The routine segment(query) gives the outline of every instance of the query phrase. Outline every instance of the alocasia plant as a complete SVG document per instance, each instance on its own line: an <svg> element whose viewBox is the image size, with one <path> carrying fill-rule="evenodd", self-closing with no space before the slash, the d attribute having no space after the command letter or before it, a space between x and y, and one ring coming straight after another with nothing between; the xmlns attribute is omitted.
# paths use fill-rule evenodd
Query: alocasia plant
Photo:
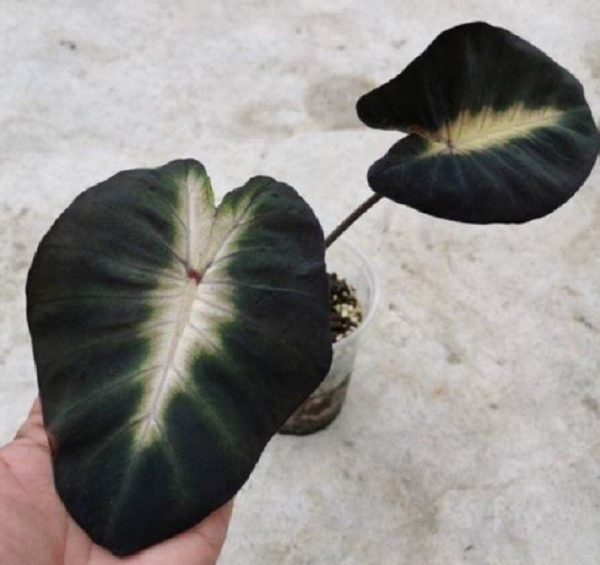
<svg viewBox="0 0 600 565"><path fill-rule="evenodd" d="M118 554L129 554L192 526L236 493L246 480L269 439L325 376L331 361L328 296L324 251L342 232L383 196L441 218L474 223L523 222L544 216L568 200L587 178L596 160L600 139L579 82L567 71L525 41L501 29L477 22L446 31L396 78L362 98L357 113L367 125L409 133L369 170L368 180L375 193L324 240L321 228L310 208L290 186L259 176L226 196L217 208L205 169L194 160L175 161L157 169L123 172L81 194L54 224L39 246L27 284L28 314L45 422L52 445L56 487L68 509L93 539Z"/></svg>

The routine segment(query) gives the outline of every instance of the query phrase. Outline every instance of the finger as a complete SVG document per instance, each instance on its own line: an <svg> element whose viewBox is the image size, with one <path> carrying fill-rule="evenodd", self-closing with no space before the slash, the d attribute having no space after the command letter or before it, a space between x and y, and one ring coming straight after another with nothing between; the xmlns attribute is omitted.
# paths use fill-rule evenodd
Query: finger
<svg viewBox="0 0 600 565"><path fill-rule="evenodd" d="M30 410L28 417L19 429L15 437L15 440L27 440L31 441L36 445L45 449L48 449L48 438L44 426L40 398L36 397Z"/></svg>
<svg viewBox="0 0 600 565"><path fill-rule="evenodd" d="M218 555L223 545L227 533L233 510L233 499L217 510L207 519L202 522L191 530L206 544L213 547Z"/></svg>
<svg viewBox="0 0 600 565"><path fill-rule="evenodd" d="M221 551L227 532L233 508L233 500L231 500L196 526L162 543L141 552L123 561L128 565L215 565Z"/></svg>

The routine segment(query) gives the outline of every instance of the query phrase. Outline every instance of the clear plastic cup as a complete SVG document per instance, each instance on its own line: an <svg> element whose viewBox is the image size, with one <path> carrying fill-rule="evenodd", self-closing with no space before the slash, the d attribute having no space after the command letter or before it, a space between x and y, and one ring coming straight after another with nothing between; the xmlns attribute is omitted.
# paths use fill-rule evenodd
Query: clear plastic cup
<svg viewBox="0 0 600 565"><path fill-rule="evenodd" d="M357 298L362 308L362 321L356 329L333 345L333 358L330 371L320 385L311 395L292 415L280 429L281 434L307 435L325 429L340 413L347 394L348 388L361 338L369 326L377 306L380 294L379 283L372 266L366 256L353 245L345 240L338 240L328 249L326 257L327 269L329 273L335 273L356 290Z"/></svg>

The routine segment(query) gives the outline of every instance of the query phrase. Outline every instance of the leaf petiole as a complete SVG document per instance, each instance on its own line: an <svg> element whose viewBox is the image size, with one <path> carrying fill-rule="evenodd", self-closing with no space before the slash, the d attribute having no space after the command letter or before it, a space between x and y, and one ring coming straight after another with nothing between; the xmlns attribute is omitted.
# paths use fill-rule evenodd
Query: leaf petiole
<svg viewBox="0 0 600 565"><path fill-rule="evenodd" d="M383 195L377 194L373 194L350 214L329 234L325 240L325 247L327 248L334 242L357 220L381 199Z"/></svg>

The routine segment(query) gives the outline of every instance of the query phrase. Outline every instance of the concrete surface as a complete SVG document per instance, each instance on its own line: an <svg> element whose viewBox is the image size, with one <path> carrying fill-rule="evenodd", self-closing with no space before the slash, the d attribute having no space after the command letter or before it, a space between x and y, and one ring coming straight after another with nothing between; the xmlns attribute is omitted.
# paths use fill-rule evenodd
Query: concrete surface
<svg viewBox="0 0 600 565"><path fill-rule="evenodd" d="M312 438L275 437L238 500L231 530L220 564L227 565L306 565L310 564L437 565L597 565L600 560L600 177L599 168L578 196L549 218L521 227L468 227L432 219L393 205L380 205L352 231L352 239L374 256L386 288L380 311L361 353L345 410L332 427ZM159 165L175 157L192 156L204 161L220 195L258 172L273 175L294 185L311 201L327 226L332 226L369 193L365 181L366 167L396 139L396 134L369 131L358 123L351 108L357 95L400 71L442 28L480 18L509 28L532 41L578 75L586 87L589 100L600 116L600 5L597 0L516 0L296 1L92 1L1 0L0 19L0 442L10 439L35 394L35 377L24 313L24 281L35 246L56 215L83 189L123 168Z"/></svg>

